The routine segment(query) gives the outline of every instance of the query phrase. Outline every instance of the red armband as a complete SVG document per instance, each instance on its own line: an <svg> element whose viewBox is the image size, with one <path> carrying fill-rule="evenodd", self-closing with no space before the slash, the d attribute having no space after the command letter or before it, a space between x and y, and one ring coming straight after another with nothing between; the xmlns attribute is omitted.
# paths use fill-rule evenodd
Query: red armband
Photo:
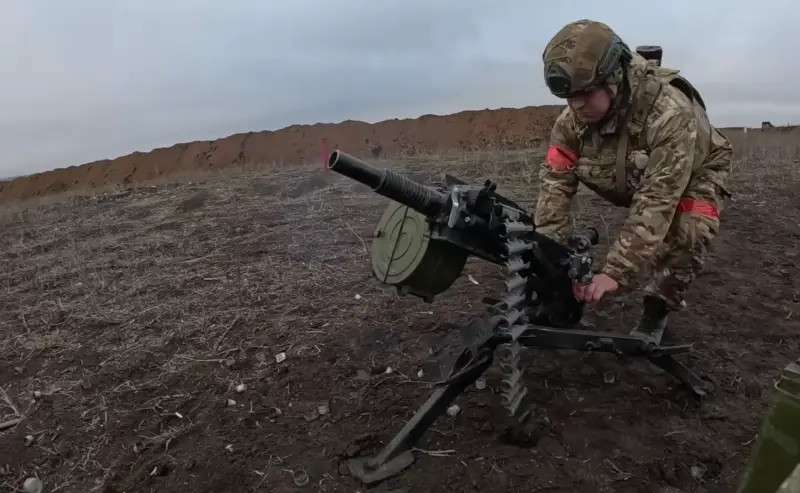
<svg viewBox="0 0 800 493"><path fill-rule="evenodd" d="M696 199L684 199L679 202L677 209L678 213L695 213L719 220L719 212L715 206L708 202Z"/></svg>
<svg viewBox="0 0 800 493"><path fill-rule="evenodd" d="M579 157L578 154L566 148L554 145L549 147L546 157L546 161L549 167L553 170L559 172L572 171L575 167L575 163Z"/></svg>

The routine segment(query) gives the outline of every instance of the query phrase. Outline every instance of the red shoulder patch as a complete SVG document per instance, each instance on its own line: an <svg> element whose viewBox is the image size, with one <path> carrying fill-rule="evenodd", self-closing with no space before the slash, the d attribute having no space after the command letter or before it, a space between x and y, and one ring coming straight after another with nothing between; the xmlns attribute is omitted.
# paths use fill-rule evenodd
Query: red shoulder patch
<svg viewBox="0 0 800 493"><path fill-rule="evenodd" d="M575 168L575 163L579 157L577 153L569 149L555 145L549 147L546 157L546 161L549 167L555 171L563 172L564 171L570 171Z"/></svg>

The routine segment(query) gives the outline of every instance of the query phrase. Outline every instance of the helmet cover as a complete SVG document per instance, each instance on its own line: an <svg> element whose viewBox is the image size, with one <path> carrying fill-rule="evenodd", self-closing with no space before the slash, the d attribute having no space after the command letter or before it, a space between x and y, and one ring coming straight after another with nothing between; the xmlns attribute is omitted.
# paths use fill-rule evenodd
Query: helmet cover
<svg viewBox="0 0 800 493"><path fill-rule="evenodd" d="M609 26L601 22L584 19L567 24L548 43L543 53L544 71L545 82L552 93L561 98L566 98L577 92L602 85L617 71L625 60L630 58L630 50Z"/></svg>

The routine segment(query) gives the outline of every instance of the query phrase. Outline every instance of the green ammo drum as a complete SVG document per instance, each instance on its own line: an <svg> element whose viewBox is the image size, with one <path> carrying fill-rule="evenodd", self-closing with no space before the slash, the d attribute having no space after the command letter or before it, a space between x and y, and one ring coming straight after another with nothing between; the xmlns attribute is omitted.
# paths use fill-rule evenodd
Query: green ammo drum
<svg viewBox="0 0 800 493"><path fill-rule="evenodd" d="M431 228L424 215L395 201L391 201L382 216L375 231L372 249L372 258L373 272L377 279L386 284L396 286L400 294L410 294L421 297L428 302L432 302L434 296L448 289L462 272L469 254L468 252L451 243L431 237Z"/></svg>

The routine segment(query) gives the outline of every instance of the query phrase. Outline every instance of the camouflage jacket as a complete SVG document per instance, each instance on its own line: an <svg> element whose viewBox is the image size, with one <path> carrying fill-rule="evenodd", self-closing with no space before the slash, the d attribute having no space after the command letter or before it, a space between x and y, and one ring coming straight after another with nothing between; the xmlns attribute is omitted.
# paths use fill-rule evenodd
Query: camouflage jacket
<svg viewBox="0 0 800 493"><path fill-rule="evenodd" d="M537 230L562 242L571 230L569 212L571 200L581 183L613 204L632 209L618 237L610 248L603 271L624 286L649 262L666 235L682 200L688 197L703 198L710 194L690 192L708 190L727 195L726 184L732 153L730 142L710 123L702 100L693 87L674 70L656 66L635 53L630 65L631 95L600 127L580 124L568 107L558 117L551 131L549 151L539 171L540 187L535 215ZM713 217L716 204L705 204ZM626 149L618 153L621 144ZM624 167L624 174L616 171Z"/></svg>

